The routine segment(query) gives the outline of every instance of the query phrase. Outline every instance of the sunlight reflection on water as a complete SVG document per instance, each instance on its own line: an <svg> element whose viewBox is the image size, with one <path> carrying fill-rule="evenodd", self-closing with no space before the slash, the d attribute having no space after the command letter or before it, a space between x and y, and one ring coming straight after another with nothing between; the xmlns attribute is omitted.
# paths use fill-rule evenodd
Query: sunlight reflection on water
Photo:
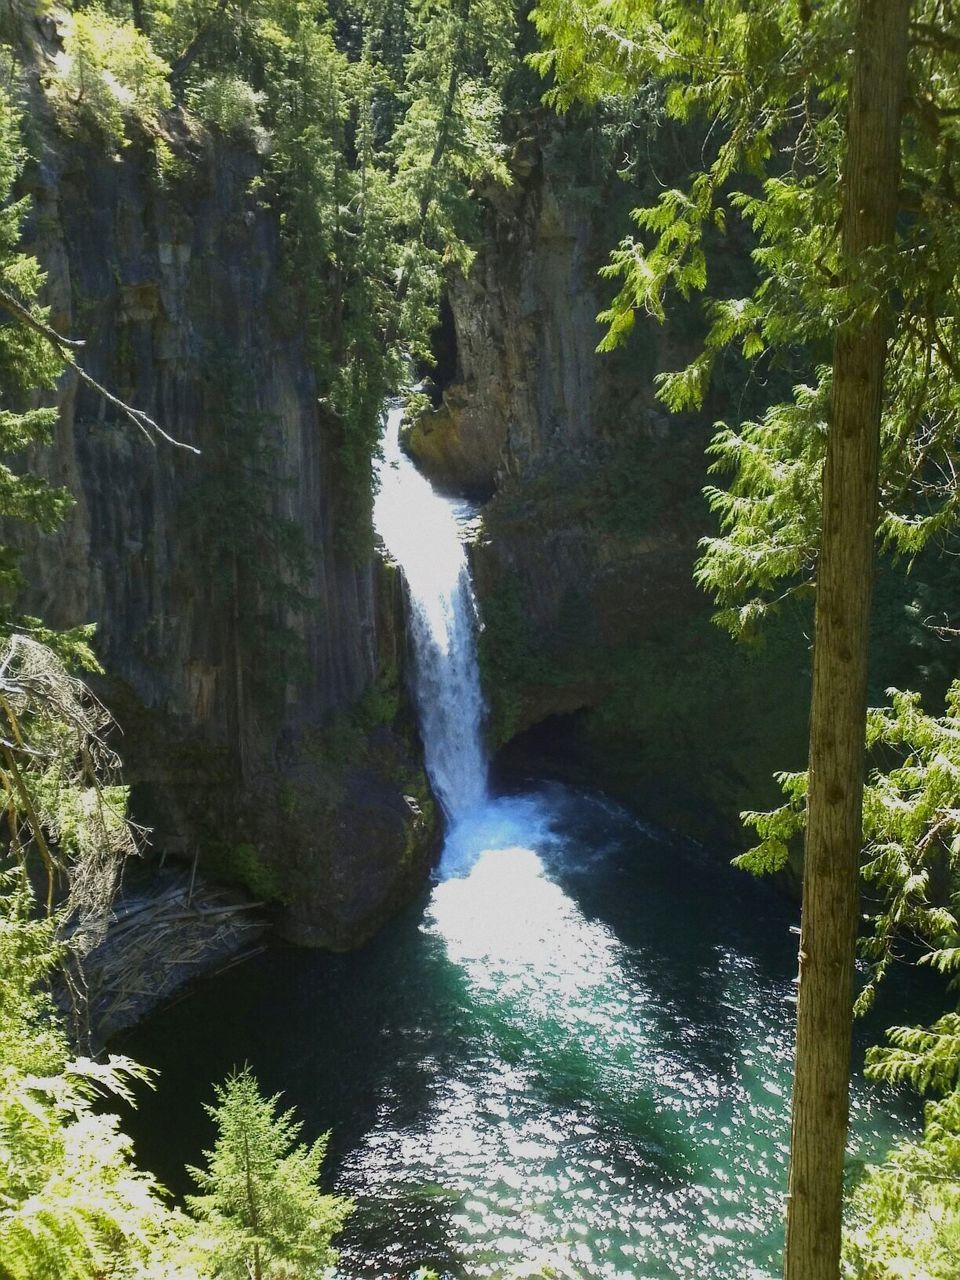
<svg viewBox="0 0 960 1280"><path fill-rule="evenodd" d="M536 794L493 800L473 813L451 833L420 933L435 945L456 995L451 1017L464 1039L455 1062L431 1067L429 1107L417 1123L396 1131L391 1106L342 1170L344 1190L391 1203L396 1213L432 1222L451 1273L465 1276L526 1275L547 1259L561 1276L735 1279L773 1276L781 1241L782 1196L789 1129L788 1107L792 1010L788 977L767 975L752 957L719 942L709 948L708 998L693 1008L671 993L673 958L646 951L642 937L624 940L610 924L583 909L563 881L588 866L600 881L638 835L629 818L554 787ZM862 1099L858 1104L863 1139L881 1147L889 1125L872 1120ZM592 840L569 830L571 808L587 814ZM684 919L680 915L657 926L674 934L682 962ZM662 897L653 914L676 912L679 901Z"/></svg>

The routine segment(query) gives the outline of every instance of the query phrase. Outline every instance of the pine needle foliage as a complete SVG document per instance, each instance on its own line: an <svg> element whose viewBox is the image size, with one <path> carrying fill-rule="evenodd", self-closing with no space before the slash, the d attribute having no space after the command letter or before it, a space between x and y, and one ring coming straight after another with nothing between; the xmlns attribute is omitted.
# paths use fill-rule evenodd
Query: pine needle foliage
<svg viewBox="0 0 960 1280"><path fill-rule="evenodd" d="M925 713L918 694L889 689L890 704L869 713L868 742L876 755L887 757L883 765L871 769L864 792L864 833L865 926L860 945L867 969L857 1008L864 1012L873 1002L878 984L909 949L921 963L950 978L949 990L960 990L960 682L953 682L942 717ZM899 1145L882 1165L870 1169L852 1198L845 1250L845 1275L880 1280L911 1276L918 1280L950 1280L955 1275L960 1237L960 1013L949 1009L928 1027L898 1026L887 1031L887 1044L868 1049L866 1071L870 1078L935 1096L926 1106L922 1139ZM772 812L743 814L761 841L738 861L757 873L784 866L791 842L802 832L805 820L806 773L780 775L787 803Z"/></svg>
<svg viewBox="0 0 960 1280"><path fill-rule="evenodd" d="M346 1198L319 1193L320 1172L329 1135L323 1135L310 1145L298 1142L301 1127L291 1111L279 1111L279 1095L264 1099L250 1070L246 1067L215 1089L217 1104L207 1109L218 1129L214 1148L204 1153L207 1167L189 1169L202 1194L188 1197L187 1204L203 1226L196 1238L196 1248L212 1274L225 1280L305 1280L322 1275L337 1259L330 1239L342 1226L353 1205Z"/></svg>
<svg viewBox="0 0 960 1280"><path fill-rule="evenodd" d="M258 198L275 209L285 236L291 293L296 297L316 376L321 415L339 470L338 531L344 549L361 559L372 550L372 458L378 446L383 402L407 379L409 357L430 361L430 340L447 271L469 270L479 229L477 191L486 183L509 183L501 132L505 86L516 67L514 0L422 0L400 7L378 0L333 4L318 0L139 0L137 27L128 0L109 0L103 8L75 1L64 53L49 88L68 127L94 98L103 129L120 147L136 127L157 145L157 114L173 97L207 124L258 150L264 163Z"/></svg>
<svg viewBox="0 0 960 1280"><path fill-rule="evenodd" d="M0 457L0 515L6 520L27 522L48 533L55 529L72 502L69 494L10 464L13 458L32 445L48 443L58 416L54 408L31 407L37 388L51 388L64 364L41 334L0 311ZM20 132L20 113L9 91L0 86L0 289L44 320L47 314L36 305L44 278L36 258L20 249L21 228L29 207L28 199L16 197L15 184L26 160ZM14 549L0 545L0 630L9 626L15 597L22 583Z"/></svg>
<svg viewBox="0 0 960 1280"><path fill-rule="evenodd" d="M118 1118L94 1105L106 1094L131 1100L131 1083L148 1078L147 1071L125 1058L113 1056L103 1063L73 1056L49 995L49 977L59 958L55 917L37 918L28 882L22 872L6 873L0 882L0 1275L5 1280L88 1280L95 1275L144 1276L168 1245L170 1224L155 1180L136 1166L130 1140L120 1131Z"/></svg>
<svg viewBox="0 0 960 1280"><path fill-rule="evenodd" d="M954 1092L944 1099L927 1105L923 1138L919 1141L900 1144L882 1166L871 1169L852 1197L844 1254L844 1276L861 1280L954 1280L960 1249L960 1092Z"/></svg>
<svg viewBox="0 0 960 1280"><path fill-rule="evenodd" d="M99 4L69 14L61 50L48 77L48 91L65 125L72 130L84 127L100 131L117 148L129 145L128 123L134 123L142 130L157 130L162 112L172 105L168 65L154 50L148 38L130 22L118 22Z"/></svg>
<svg viewBox="0 0 960 1280"><path fill-rule="evenodd" d="M948 690L944 715L937 717L923 711L919 693L889 689L890 705L869 711L867 743L876 758L886 758L870 770L864 790L864 847L862 873L867 887L868 927L861 940L861 952L868 965L868 979L858 1000L861 1012L873 1001L877 984L900 957L904 938L922 944L919 962L951 977L960 978L960 680ZM777 775L786 802L774 811L743 813L742 821L758 835L758 843L736 860L738 865L758 874L780 871L788 861L791 843L804 832L807 776L804 772ZM912 1082L922 1089L932 1082L918 1078Z"/></svg>

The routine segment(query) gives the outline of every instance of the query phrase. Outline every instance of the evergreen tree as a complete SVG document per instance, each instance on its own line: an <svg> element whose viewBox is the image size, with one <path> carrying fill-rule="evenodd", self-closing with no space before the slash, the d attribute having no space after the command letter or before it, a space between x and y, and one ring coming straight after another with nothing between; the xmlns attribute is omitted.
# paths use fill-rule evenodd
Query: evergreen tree
<svg viewBox="0 0 960 1280"><path fill-rule="evenodd" d="M398 293L405 306L403 331L415 333L430 332L425 317L432 323L444 265L451 262L469 271L476 204L469 199L471 184L483 179L509 185L499 130L505 86L516 64L514 7L510 0L421 0L411 8L411 49L406 59L403 90L404 114L393 141L404 239L404 255Z"/></svg>
<svg viewBox="0 0 960 1280"><path fill-rule="evenodd" d="M958 46L950 30L952 6L917 4L907 77L907 2L842 4L705 3L578 4L542 0L532 16L549 42L534 63L556 78L549 95L559 104L631 91L652 77L663 83L667 112L682 121L701 115L715 123L703 171L634 216L650 240L628 238L615 253L608 273L624 282L608 313L607 347L623 339L643 310L662 319L668 289L687 295L708 285L705 230L723 233L729 216L744 216L757 236L760 283L751 297L713 300L704 350L687 369L660 378L661 395L673 409L700 407L718 354L735 343L747 359L821 360L817 386L799 388L793 404L772 409L760 424L720 428L713 452L736 472L730 488L709 491L722 533L707 543L697 576L717 594L723 623L741 634L781 597L808 586L815 571L818 595L797 1065L786 1268L795 1280L837 1276L861 824L866 655L878 474L883 481L883 534L893 544L911 550L954 523L957 498L951 465L939 481L937 459L951 456L957 423L957 239L960 229L950 92L957 88ZM899 320L891 325L890 298L896 295ZM884 379L885 355L893 334L889 377ZM748 191L731 191L736 178L747 179ZM847 58L853 48L852 93Z"/></svg>
<svg viewBox="0 0 960 1280"><path fill-rule="evenodd" d="M199 1250L212 1274L227 1280L308 1280L321 1275L337 1259L330 1240L341 1227L352 1206L347 1199L319 1192L320 1173L329 1134L308 1145L296 1142L301 1128L290 1111L278 1113L278 1096L264 1099L249 1069L242 1070L216 1089L217 1105L207 1109L218 1129L214 1149L204 1153L208 1166L189 1170L203 1194L188 1197L188 1205L208 1230L197 1235Z"/></svg>
<svg viewBox="0 0 960 1280"><path fill-rule="evenodd" d="M847 148L843 163L842 286L849 289L865 281L873 292L869 308L858 307L838 326L833 355L832 396L823 480L822 530L818 560L807 811L785 1265L786 1280L832 1280L838 1274L842 1227L843 1169L848 1124L854 969L858 917L869 631L876 530L882 395L889 328L889 303L879 271L870 276L871 257L892 247L898 194L901 111L905 91L910 0L861 0L856 20L853 76L847 111Z"/></svg>
<svg viewBox="0 0 960 1280"><path fill-rule="evenodd" d="M149 1074L128 1059L112 1056L104 1064L73 1056L49 993L49 978L62 950L56 940L56 917L37 919L26 877L20 871L4 873L0 886L0 1277L4 1280L85 1280L104 1274L160 1276L160 1261L172 1241L172 1224L153 1178L136 1167L130 1140L120 1132L118 1117L94 1105L106 1093L131 1099L130 1083Z"/></svg>

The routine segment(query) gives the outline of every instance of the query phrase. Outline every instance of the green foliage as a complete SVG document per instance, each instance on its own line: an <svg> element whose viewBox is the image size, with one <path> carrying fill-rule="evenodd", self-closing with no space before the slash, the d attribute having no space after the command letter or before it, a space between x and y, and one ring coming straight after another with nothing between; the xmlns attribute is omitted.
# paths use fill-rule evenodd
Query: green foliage
<svg viewBox="0 0 960 1280"><path fill-rule="evenodd" d="M57 55L49 80L49 93L66 126L74 129L82 124L98 128L119 148L128 144L127 123L133 121L142 129L153 131L158 127L161 113L172 105L172 95L168 81L170 67L156 54L149 39L129 21L118 22L104 9L97 5L74 11L68 18L62 52Z"/></svg>
<svg viewBox="0 0 960 1280"><path fill-rule="evenodd" d="M514 5L507 0L421 0L411 7L411 48L405 59L401 98L405 111L390 148L395 168L400 223L407 231L401 264L402 330L410 335L413 354L426 355L444 268L452 263L467 272L473 257L468 244L476 236L476 204L469 198L471 185L481 181L510 184L499 129L505 86L516 64Z"/></svg>
<svg viewBox="0 0 960 1280"><path fill-rule="evenodd" d="M808 773L804 772L780 772L774 776L787 799L786 804L771 811L744 811L740 817L746 827L756 832L760 842L734 860L734 865L758 875L775 873L786 868L790 857L790 844L805 827L805 810Z"/></svg>
<svg viewBox="0 0 960 1280"><path fill-rule="evenodd" d="M118 1118L98 1105L104 1094L130 1099L130 1083L149 1074L120 1056L98 1063L74 1056L49 991L55 968L71 967L100 936L112 896L117 862L134 844L125 813L126 792L112 777L115 761L100 737L109 718L84 687L70 677L54 653L34 639L14 633L0 652L3 687L0 708L4 721L0 774L7 839L0 870L0 1270L3 1280L85 1280L105 1272L145 1275L166 1250L174 1228L153 1178L136 1167L130 1140L120 1132ZM35 855L49 877L45 915L38 914L28 875L29 856ZM70 889L58 911L53 908L54 877L66 877Z"/></svg>
<svg viewBox="0 0 960 1280"><path fill-rule="evenodd" d="M256 143L264 136L259 116L263 106L263 96L238 75L225 72L210 76L197 85L189 95L189 105L201 118L225 132L247 138Z"/></svg>
<svg viewBox="0 0 960 1280"><path fill-rule="evenodd" d="M297 1142L301 1126L294 1120L292 1111L278 1112L279 1097L263 1098L249 1069L242 1070L216 1089L217 1105L207 1109L218 1129L214 1149L205 1153L206 1167L189 1170L202 1193L187 1200L200 1223L194 1246L211 1272L225 1280L283 1280L295 1276L319 1275L337 1259L330 1242L353 1207L345 1198L320 1194L318 1185L328 1134L309 1145Z"/></svg>
<svg viewBox="0 0 960 1280"><path fill-rule="evenodd" d="M720 536L701 539L702 553L695 572L695 580L712 594L720 607L714 619L735 637L754 637L759 623L792 596L809 594L819 541L820 525L820 481L825 443L829 372L821 369L818 387L796 387L793 402L772 407L760 422L743 423L736 431L719 422L709 449L712 473L734 472L728 487L708 486L705 493L712 512L719 518ZM751 592L744 599L744 583L752 583ZM765 544L763 556L756 554L760 543Z"/></svg>
<svg viewBox="0 0 960 1280"><path fill-rule="evenodd" d="M868 744L885 763L871 769L864 792L864 876L868 890L868 926L861 939L861 952L870 967L857 1007L863 1011L872 1003L877 985L900 958L905 937L920 945L919 961L950 977L955 989L960 979L960 681L949 689L944 716L933 717L922 710L919 694L890 689L890 705L869 712ZM872 1169L853 1197L851 1223L846 1242L846 1274L871 1280L908 1276L948 1280L954 1273L960 1234L960 1014L948 1010L929 1027L897 1026L887 1032L889 1044L868 1049L867 1072L872 1078L946 1096L927 1106L921 1142L901 1144L882 1166ZM754 871L774 870L783 864L789 843L804 830L807 774L781 775L787 804L771 812L743 815L762 839L740 862Z"/></svg>
<svg viewBox="0 0 960 1280"><path fill-rule="evenodd" d="M713 0L705 6L662 0L608 4L603 0L541 0L531 15L546 44L530 61L553 80L546 97L560 108L660 89L667 118L710 126L695 172L633 215L640 233L623 240L605 271L621 288L602 318L609 328L600 348L611 349L631 331L638 313L665 319L667 300L709 290L722 274L708 249L743 227L753 236L757 285L748 296L714 296L705 307L707 331L702 350L685 369L660 375L660 396L673 411L702 407L720 352L733 349L766 373L804 360L813 374L837 328L896 298L898 321L890 353L884 406L881 539L889 548L909 555L955 528L958 500L951 459L960 406L956 373L960 351L960 206L951 195L959 172L950 105L960 89L960 58L954 41L938 37L939 23L950 21L931 0L914 6L917 36L912 53L902 153L901 215L894 250L844 270L838 237L847 77L849 8L839 0L811 6ZM818 483L830 382L822 368L758 423L720 424L713 448L716 470L733 475L728 488L707 490L722 533L705 541L697 577L720 602L719 621L735 634L750 633L770 609L812 580L819 529Z"/></svg>
<svg viewBox="0 0 960 1280"><path fill-rule="evenodd" d="M284 900L283 889L276 869L264 861L255 845L245 843L236 845L211 845L204 848L203 865L207 874L217 880L242 886L257 900L268 902L280 902Z"/></svg>
<svg viewBox="0 0 960 1280"><path fill-rule="evenodd" d="M32 524L47 533L56 528L72 501L66 492L52 487L35 475L18 473L6 460L32 445L49 442L57 415L53 408L27 408L28 398L38 388L52 387L64 364L42 335L0 313L0 453L6 461L0 464L0 516ZM0 288L27 306L33 308L44 278L35 258L19 251L21 227L29 206L26 200L14 198L14 185L25 159L20 137L20 115L7 93L0 88ZM0 630L10 627L13 601L22 581L18 570L16 553L9 547L0 547ZM45 319L45 311L35 310L39 319Z"/></svg>
<svg viewBox="0 0 960 1280"><path fill-rule="evenodd" d="M163 114L175 98L203 120L262 153L264 172L258 183L262 200L275 208L286 240L291 299L309 344L318 386L321 423L339 470L336 529L343 549L361 560L372 552L372 459L378 445L383 400L407 379L409 354L427 360L445 271L469 268L477 225L475 190L481 182L508 182L500 131L504 90L516 66L513 0L425 0L404 9L367 0L330 7L305 0L139 0L135 25L126 0L89 4L76 0L64 26L64 47L48 77L49 94L66 129L95 124L113 146L124 147L134 126L150 139L161 183L181 172L185 163L163 131Z"/></svg>
<svg viewBox="0 0 960 1280"><path fill-rule="evenodd" d="M865 948L879 978L895 960L895 938L904 933L917 934L927 946L921 961L949 974L960 970L960 776L960 752L957 742L960 725L960 684L954 683L948 692L944 716L932 717L921 710L919 695L890 689L891 705L869 713L868 744L894 755L893 767L872 771L864 795L864 831L867 842L863 873L880 901Z"/></svg>
<svg viewBox="0 0 960 1280"><path fill-rule="evenodd" d="M51 976L60 965L73 971L78 951L77 904L98 905L102 917L114 882L103 869L129 835L123 816L123 789L102 785L105 751L89 725L91 699L36 642L15 636L0 663L4 673L3 709L10 727L1 770L15 868L0 873L0 1275L5 1280L86 1280L106 1274L143 1280L198 1280L247 1275L245 1259L257 1259L251 1273L271 1280L321 1272L334 1258L329 1241L350 1208L342 1199L318 1195L316 1184L326 1139L307 1147L295 1145L298 1129L289 1112L277 1117L275 1100L262 1100L246 1072L218 1092L218 1141L205 1171L194 1171L204 1194L192 1200L199 1222L168 1208L153 1177L136 1166L131 1143L102 1101L113 1097L132 1102L131 1083L149 1079L149 1071L116 1055L99 1062L74 1056L50 992ZM62 908L39 915L22 858L30 843L62 860L74 845L71 894ZM79 752L84 765L78 777L72 762ZM242 1151L242 1189L237 1163ZM60 939L70 924L69 944Z"/></svg>
<svg viewBox="0 0 960 1280"><path fill-rule="evenodd" d="M329 1242L351 1208L343 1198L319 1194L317 1183L327 1137L307 1146L296 1141L300 1129L289 1112L277 1114L276 1099L263 1099L248 1071L234 1077L217 1091L218 1106L210 1109L219 1132L206 1169L192 1171L204 1194L189 1199L195 1219L169 1208L155 1179L136 1165L131 1140L122 1133L117 1116L103 1105L114 1098L133 1104L132 1084L150 1080L150 1071L123 1057L111 1056L101 1063L73 1055L49 991L50 978L61 957L56 917L38 917L26 876L6 873L0 883L0 1275L5 1280L84 1280L107 1275L138 1280L246 1280L250 1275L272 1280L321 1275L336 1258Z"/></svg>
<svg viewBox="0 0 960 1280"><path fill-rule="evenodd" d="M861 1280L954 1280L960 1249L960 1092L955 1091L941 1101L927 1104L923 1137L919 1142L906 1142L897 1147L882 1166L871 1168L852 1198L844 1252L844 1276Z"/></svg>
<svg viewBox="0 0 960 1280"><path fill-rule="evenodd" d="M946 1092L960 1088L960 1015L947 1013L929 1028L909 1027L893 1027L888 1032L889 1046L873 1047L868 1054L868 1072L874 1078L896 1083L906 1083L921 1092Z"/></svg>
<svg viewBox="0 0 960 1280"><path fill-rule="evenodd" d="M168 1245L170 1224L155 1181L135 1166L131 1141L120 1132L118 1118L95 1104L105 1094L130 1099L130 1083L149 1074L127 1059L111 1056L104 1064L72 1057L50 1000L47 984L58 954L54 936L56 920L35 918L26 878L6 876L0 891L0 1149L0 1270L5 1280L85 1280L102 1273L146 1275Z"/></svg>
<svg viewBox="0 0 960 1280"><path fill-rule="evenodd" d="M878 763L870 770L864 790L863 811L864 847L862 873L870 893L869 928L861 942L861 952L870 963L870 977L860 997L860 1008L870 1005L877 985L897 959L900 939L907 935L925 944L919 961L949 975L960 974L960 681L951 684L943 717L933 717L922 710L919 694L889 689L890 705L869 711L866 742ZM759 843L737 862L757 874L777 870L785 864L790 843L804 831L807 782L806 772L777 775L787 803L772 811L744 813L742 820L760 836Z"/></svg>

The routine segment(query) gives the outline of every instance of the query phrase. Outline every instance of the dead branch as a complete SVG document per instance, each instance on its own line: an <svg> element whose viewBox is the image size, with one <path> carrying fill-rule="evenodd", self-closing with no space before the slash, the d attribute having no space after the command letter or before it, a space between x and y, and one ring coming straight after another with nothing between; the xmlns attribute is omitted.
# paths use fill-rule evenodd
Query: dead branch
<svg viewBox="0 0 960 1280"><path fill-rule="evenodd" d="M74 353L85 346L84 340L68 339L41 320L26 306L7 290L0 286L0 306L42 337L57 350L69 366L74 369L80 381L89 387L136 426L144 435L152 446L157 445L152 432L172 446L186 450L196 455L202 453L199 448L176 439L163 430L145 411L134 408L109 391L88 373L77 361Z"/></svg>

